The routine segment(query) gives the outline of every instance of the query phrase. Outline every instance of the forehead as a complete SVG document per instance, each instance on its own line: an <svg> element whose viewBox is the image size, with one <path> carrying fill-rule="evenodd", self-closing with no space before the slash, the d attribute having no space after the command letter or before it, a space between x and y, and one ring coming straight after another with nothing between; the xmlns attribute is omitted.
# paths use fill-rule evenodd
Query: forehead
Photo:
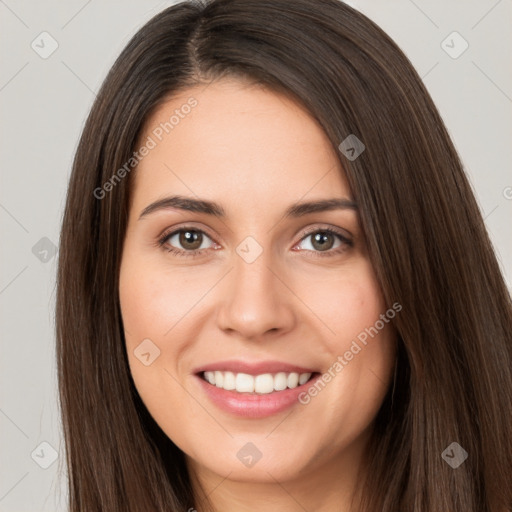
<svg viewBox="0 0 512 512"><path fill-rule="evenodd" d="M335 149L320 126L308 112L289 97L262 87L241 82L234 79L224 79L207 85L200 85L182 91L161 105L146 122L137 147L146 143L153 148L140 160L135 175L134 198L151 199L171 193L193 194L227 202L247 202L261 207L262 202L294 201L306 195L310 198L329 196L350 197L350 192Z"/></svg>

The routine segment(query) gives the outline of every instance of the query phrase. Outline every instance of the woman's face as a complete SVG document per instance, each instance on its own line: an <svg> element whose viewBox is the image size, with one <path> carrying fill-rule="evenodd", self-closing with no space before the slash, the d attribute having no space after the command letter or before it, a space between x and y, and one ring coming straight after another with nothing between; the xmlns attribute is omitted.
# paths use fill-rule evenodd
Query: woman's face
<svg viewBox="0 0 512 512"><path fill-rule="evenodd" d="M391 381L394 358L394 334L389 320L396 312L384 303L367 254L355 204L339 161L322 129L304 110L283 95L225 78L210 85L188 89L161 106L148 121L139 145L148 147L136 171L120 274L120 298L130 369L140 397L159 426L186 455L189 466L204 478L214 475L248 481L289 480L330 467L330 471L353 470L362 455L373 421ZM339 202L327 209L325 201Z"/></svg>

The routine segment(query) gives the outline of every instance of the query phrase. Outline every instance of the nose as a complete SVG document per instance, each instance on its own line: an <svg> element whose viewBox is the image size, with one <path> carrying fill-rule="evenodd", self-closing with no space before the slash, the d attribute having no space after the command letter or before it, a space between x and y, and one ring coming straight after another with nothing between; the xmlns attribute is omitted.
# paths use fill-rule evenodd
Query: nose
<svg viewBox="0 0 512 512"><path fill-rule="evenodd" d="M232 255L234 267L227 277L221 292L222 297L217 316L218 327L224 331L232 334L236 333L244 339L261 340L265 335L289 332L294 327L296 320L293 293L287 285L285 272L271 260L270 255L265 250L259 257L250 264L236 254Z"/></svg>

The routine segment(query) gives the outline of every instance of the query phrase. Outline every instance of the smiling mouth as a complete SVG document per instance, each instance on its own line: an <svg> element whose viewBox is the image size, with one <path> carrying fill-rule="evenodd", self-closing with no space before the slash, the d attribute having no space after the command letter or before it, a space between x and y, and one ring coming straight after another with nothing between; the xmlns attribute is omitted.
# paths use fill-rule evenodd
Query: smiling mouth
<svg viewBox="0 0 512 512"><path fill-rule="evenodd" d="M289 372L267 373L256 375L251 375L244 373L237 373L226 371L204 371L199 374L200 377L211 385L224 390L247 394L269 394L299 387L306 384L318 375L318 372L306 373Z"/></svg>

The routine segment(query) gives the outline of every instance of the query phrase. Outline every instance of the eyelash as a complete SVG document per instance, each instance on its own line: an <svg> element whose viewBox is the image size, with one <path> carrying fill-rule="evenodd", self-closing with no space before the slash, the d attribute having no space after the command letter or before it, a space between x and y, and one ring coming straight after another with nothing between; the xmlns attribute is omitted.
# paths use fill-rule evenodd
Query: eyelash
<svg viewBox="0 0 512 512"><path fill-rule="evenodd" d="M339 238L342 243L340 247L326 251L318 251L306 250L315 254L313 257L331 257L340 254L354 245L353 241L348 238L338 231L331 228L316 228L304 232L299 242L299 243L309 236L319 233L326 233L331 234ZM190 257L192 258L200 256L210 249L197 249L193 251L182 250L171 246L165 247L165 244L168 239L177 234L186 231L193 231L199 233L201 233L211 239L207 233L200 229L190 226L185 226L171 232L165 233L158 239L158 244L162 249L179 257Z"/></svg>

